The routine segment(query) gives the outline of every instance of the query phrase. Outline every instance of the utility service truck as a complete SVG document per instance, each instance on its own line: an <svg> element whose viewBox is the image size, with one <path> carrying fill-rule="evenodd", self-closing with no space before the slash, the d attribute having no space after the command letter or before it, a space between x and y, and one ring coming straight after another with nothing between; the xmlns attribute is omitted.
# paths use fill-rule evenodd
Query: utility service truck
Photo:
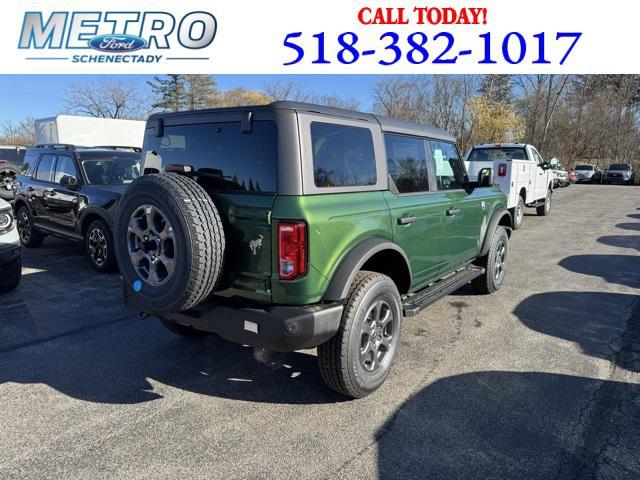
<svg viewBox="0 0 640 480"><path fill-rule="evenodd" d="M513 230L518 229L522 225L525 207L535 207L538 215L544 216L550 213L554 178L550 163L544 161L542 157L534 146L527 144L479 144L471 148L467 154L465 161L469 178L476 178L481 170L488 168L492 169L494 181L507 196L507 205L513 219Z"/></svg>

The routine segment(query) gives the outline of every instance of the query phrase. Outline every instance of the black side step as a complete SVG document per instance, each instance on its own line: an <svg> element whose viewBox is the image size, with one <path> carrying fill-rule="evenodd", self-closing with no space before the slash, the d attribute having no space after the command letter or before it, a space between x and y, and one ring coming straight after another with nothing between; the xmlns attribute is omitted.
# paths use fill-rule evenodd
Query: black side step
<svg viewBox="0 0 640 480"><path fill-rule="evenodd" d="M443 297L449 294L483 274L486 270L481 267L470 265L420 291L404 300L403 305L403 312L405 317L409 317L417 315L421 310Z"/></svg>

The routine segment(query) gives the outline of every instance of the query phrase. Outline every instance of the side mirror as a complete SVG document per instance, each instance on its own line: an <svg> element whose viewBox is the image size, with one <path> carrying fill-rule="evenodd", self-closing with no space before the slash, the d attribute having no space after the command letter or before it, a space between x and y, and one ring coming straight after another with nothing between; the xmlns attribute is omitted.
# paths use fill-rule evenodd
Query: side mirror
<svg viewBox="0 0 640 480"><path fill-rule="evenodd" d="M544 162L541 164L540 165L543 170L547 170L551 169L552 166L548 163L546 162Z"/></svg>
<svg viewBox="0 0 640 480"><path fill-rule="evenodd" d="M478 182L477 182L479 187L488 187L493 185L493 170L490 168L482 168L478 175Z"/></svg>
<svg viewBox="0 0 640 480"><path fill-rule="evenodd" d="M79 186L77 178L69 175L66 175L61 178L60 183L61 186L66 188L70 190L76 190Z"/></svg>

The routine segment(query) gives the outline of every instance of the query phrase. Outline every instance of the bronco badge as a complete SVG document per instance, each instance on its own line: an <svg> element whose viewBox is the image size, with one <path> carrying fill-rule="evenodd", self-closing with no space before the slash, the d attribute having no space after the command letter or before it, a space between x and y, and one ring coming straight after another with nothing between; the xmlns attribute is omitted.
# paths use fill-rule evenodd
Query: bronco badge
<svg viewBox="0 0 640 480"><path fill-rule="evenodd" d="M263 235L259 235L259 238L256 239L249 242L249 246L254 256L257 254L257 249L261 249L262 245Z"/></svg>

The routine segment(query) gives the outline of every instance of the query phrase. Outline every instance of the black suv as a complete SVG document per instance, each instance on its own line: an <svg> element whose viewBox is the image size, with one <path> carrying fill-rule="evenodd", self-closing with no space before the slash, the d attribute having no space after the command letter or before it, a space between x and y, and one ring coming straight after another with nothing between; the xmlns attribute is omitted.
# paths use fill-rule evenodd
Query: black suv
<svg viewBox="0 0 640 480"><path fill-rule="evenodd" d="M94 267L100 271L113 271L116 265L112 244L112 224L118 201L126 186L140 175L140 149L132 147L78 147L71 145L42 145L28 150L24 159L25 173L17 177L14 205L20 238L23 246L31 248L40 246L47 235L84 242L87 253Z"/></svg>

